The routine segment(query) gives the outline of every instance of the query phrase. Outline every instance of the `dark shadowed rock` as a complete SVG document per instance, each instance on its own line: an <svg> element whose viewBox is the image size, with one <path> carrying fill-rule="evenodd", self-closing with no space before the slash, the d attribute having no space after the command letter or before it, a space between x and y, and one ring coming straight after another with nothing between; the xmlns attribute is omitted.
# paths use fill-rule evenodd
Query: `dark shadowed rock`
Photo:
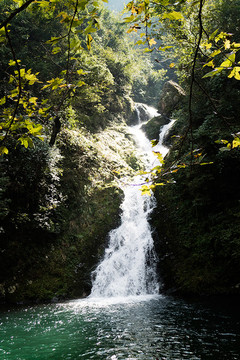
<svg viewBox="0 0 240 360"><path fill-rule="evenodd" d="M141 129L142 129L150 140L159 138L159 134L161 127L168 123L170 119L164 116L160 115L149 120L146 124L142 125Z"/></svg>

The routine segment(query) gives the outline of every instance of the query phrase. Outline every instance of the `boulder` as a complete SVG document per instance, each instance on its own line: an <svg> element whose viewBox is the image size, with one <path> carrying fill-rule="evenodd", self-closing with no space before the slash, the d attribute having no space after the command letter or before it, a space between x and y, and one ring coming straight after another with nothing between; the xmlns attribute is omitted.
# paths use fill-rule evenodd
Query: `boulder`
<svg viewBox="0 0 240 360"><path fill-rule="evenodd" d="M148 139L152 140L155 139L159 139L159 134L161 127L168 123L169 121L170 120L166 117L161 115L151 119L140 128L145 132L145 133L148 138Z"/></svg>
<svg viewBox="0 0 240 360"><path fill-rule="evenodd" d="M185 91L184 90L180 85L175 82L171 80L165 83L162 90L158 106L158 110L159 112L162 116L170 117L171 113L177 108L181 101L186 95Z"/></svg>

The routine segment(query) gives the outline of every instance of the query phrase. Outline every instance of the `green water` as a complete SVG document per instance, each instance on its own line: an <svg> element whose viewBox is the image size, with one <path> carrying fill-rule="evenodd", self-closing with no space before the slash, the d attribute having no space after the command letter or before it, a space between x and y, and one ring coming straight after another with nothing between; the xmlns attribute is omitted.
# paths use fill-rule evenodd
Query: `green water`
<svg viewBox="0 0 240 360"><path fill-rule="evenodd" d="M95 301L82 300L59 304L46 305L1 311L0 316L0 360L44 360L107 359L112 360L135 359L154 360L211 359L217 360L228 359L240 359L240 320L238 307L233 308L230 304L207 304L196 303L164 297L157 297L150 299L137 298L114 303L106 300L95 302Z"/></svg>

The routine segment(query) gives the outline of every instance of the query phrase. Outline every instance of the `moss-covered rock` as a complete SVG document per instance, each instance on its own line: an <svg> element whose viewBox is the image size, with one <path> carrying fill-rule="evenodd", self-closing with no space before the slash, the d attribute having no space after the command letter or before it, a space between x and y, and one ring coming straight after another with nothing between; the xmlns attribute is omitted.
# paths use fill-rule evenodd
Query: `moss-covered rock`
<svg viewBox="0 0 240 360"><path fill-rule="evenodd" d="M158 106L158 110L161 115L168 117L171 115L174 110L176 110L183 100L186 94L185 93L184 89L177 83L171 80L165 83L162 90Z"/></svg>
<svg viewBox="0 0 240 360"><path fill-rule="evenodd" d="M21 202L19 206L11 207L3 216L1 224L2 237L1 252L0 299L7 302L48 301L54 298L80 297L88 294L91 287L91 272L100 260L102 256L106 245L108 231L117 226L120 220L119 208L123 195L117 181L120 175L131 175L140 165L135 154L135 147L126 126L119 118L109 126L93 134L83 128L76 130L63 129L59 137L55 148L51 150L46 149L46 156L50 150L53 156L43 163L43 168L35 161L25 165L29 172L31 167L38 169L39 181L44 182L39 189L39 199L47 197L48 201L42 204L42 208L33 208L39 213L34 215L25 206L24 210ZM24 181L21 185L21 194L27 193L28 189L24 187ZM10 225L14 219L18 221L13 229ZM38 183L35 171L32 178Z"/></svg>
<svg viewBox="0 0 240 360"><path fill-rule="evenodd" d="M176 291L181 294L208 295L225 294L240 294L240 284L239 280L240 272L240 206L238 200L240 196L239 186L240 178L240 151L236 149L231 151L225 151L215 154L214 163L210 165L200 166L201 165L190 166L171 174L171 178L175 182L156 190L156 195L158 202L158 206L153 218L153 224L158 233L156 240L157 251L160 259L159 268L165 287L165 291ZM173 153L166 161L166 167L170 165L170 160L174 159Z"/></svg>
<svg viewBox="0 0 240 360"><path fill-rule="evenodd" d="M158 141L160 131L163 126L168 123L169 123L169 119L164 116L160 115L149 120L146 124L142 125L141 129L145 132L149 140L157 139Z"/></svg>

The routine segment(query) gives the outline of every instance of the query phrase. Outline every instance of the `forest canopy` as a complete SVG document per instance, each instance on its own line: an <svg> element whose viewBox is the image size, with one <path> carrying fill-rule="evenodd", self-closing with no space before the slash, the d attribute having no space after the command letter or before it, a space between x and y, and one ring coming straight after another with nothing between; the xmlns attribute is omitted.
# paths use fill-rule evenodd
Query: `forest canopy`
<svg viewBox="0 0 240 360"><path fill-rule="evenodd" d="M0 129L1 154L7 154L9 150L8 140L12 139L26 148L32 146L35 138L44 141L44 136L50 136L50 146L54 143L63 121L64 113L68 106L73 106L77 97L79 101L82 112L104 112L111 99L106 100L115 88L120 95L124 94L128 96L134 88L138 87L138 92L144 95L149 81L157 88L161 83L165 71L157 67L132 46L132 40L127 39L126 28L120 19L113 15L102 5L103 1L69 1L58 0L54 1L1 1L1 74L0 103L2 110Z"/></svg>

